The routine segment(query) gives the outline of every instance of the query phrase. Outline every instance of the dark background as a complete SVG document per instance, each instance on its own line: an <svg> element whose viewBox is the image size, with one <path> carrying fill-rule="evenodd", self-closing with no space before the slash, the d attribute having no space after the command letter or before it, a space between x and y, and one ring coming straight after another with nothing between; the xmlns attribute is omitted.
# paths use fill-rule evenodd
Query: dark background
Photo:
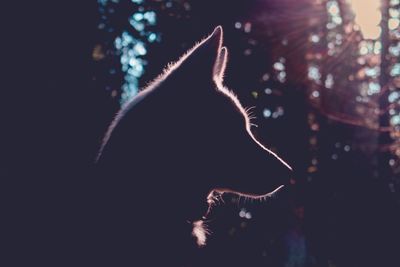
<svg viewBox="0 0 400 267"><path fill-rule="evenodd" d="M264 204L229 204L236 199L227 197L226 205L218 208L211 226L214 233L205 254L211 259L228 266L399 266L398 247L400 218L398 192L390 193L386 176L398 177L398 173L386 175L385 170L375 164L387 156L364 150L363 144L377 142L375 135L360 127L329 119L309 102L309 84L305 82L304 31L293 30L304 27L302 19L310 15L310 3L286 1L191 1L191 12L179 19L160 12L158 29L162 34L162 41L149 48L146 71L140 82L144 85L158 74L166 63L175 59L219 24L224 27L225 43L231 54L225 82L234 89L245 106L256 106L259 127L256 133L259 138L279 152L297 171L292 187L279 198ZM119 90L123 76L107 78L105 72L110 64L114 67L117 56L109 53L103 63L93 61L92 54L95 45L103 45L105 51L111 49L110 42L127 24L125 19L136 6L122 2L116 12L115 33L105 34L97 28L101 19L96 1L41 1L32 3L16 3L6 8L7 18L3 35L5 65L3 90L6 110L3 142L4 200L4 217L6 222L4 243L10 264L3 266L21 266L24 262L55 266L91 262L84 254L91 240L82 241L85 209L85 203L90 196L84 194L90 186L94 158L104 131L119 106L118 97L112 97L106 86ZM272 65L280 55L286 56L288 78L284 84L274 80L265 86L276 88L278 93L269 97L262 93L265 85L260 80L264 72L273 73ZM286 114L278 120L265 120L262 114L264 106L283 106ZM251 21L253 25L250 37L233 26L235 21ZM338 146L351 145L352 152L339 154L339 160L331 160ZM309 117L312 112L319 122L319 131L315 134L310 130ZM315 155L318 159L317 172L310 175L309 162ZM257 40L249 57L242 52L249 48L249 39ZM251 220L237 215L243 208L252 213ZM317 135L318 145L316 149L310 146L310 138ZM289 47L282 46L281 40L286 36L289 41ZM259 23L262 16L267 16L266 23ZM253 92L258 90L259 97L255 98ZM261 10L268 10L267 14L262 14Z"/></svg>

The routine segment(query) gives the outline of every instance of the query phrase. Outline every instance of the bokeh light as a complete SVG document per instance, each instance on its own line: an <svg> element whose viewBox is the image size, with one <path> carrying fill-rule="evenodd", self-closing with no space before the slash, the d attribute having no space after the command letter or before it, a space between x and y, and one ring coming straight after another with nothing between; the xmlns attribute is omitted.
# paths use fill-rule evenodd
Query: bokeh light
<svg viewBox="0 0 400 267"><path fill-rule="evenodd" d="M381 33L381 29L379 25L381 20L381 14L380 10L381 2L380 0L367 0L369 1L361 0L347 0L350 4L355 14L355 22L361 29L361 31L365 39L370 39L374 40L378 39Z"/></svg>

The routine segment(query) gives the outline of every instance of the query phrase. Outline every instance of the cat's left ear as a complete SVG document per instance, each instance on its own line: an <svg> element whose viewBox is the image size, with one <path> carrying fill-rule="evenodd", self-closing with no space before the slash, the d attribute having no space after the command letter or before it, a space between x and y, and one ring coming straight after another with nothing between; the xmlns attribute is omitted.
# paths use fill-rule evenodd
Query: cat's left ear
<svg viewBox="0 0 400 267"><path fill-rule="evenodd" d="M222 47L219 52L215 65L214 64L213 78L218 81L221 82L223 81L224 75L225 72L228 59L228 51L226 47Z"/></svg>
<svg viewBox="0 0 400 267"><path fill-rule="evenodd" d="M196 66L196 72L198 77L202 77L203 80L211 77L209 76L214 76L218 63L221 52L223 39L223 31L221 26L217 26L211 34L191 49L183 58L184 59L179 69L184 72L187 71L187 75L193 75L193 66Z"/></svg>

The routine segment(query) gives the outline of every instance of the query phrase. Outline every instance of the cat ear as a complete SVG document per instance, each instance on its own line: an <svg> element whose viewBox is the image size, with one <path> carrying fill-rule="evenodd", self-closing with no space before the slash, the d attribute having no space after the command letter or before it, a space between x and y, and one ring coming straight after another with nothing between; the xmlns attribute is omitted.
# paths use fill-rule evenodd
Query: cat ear
<svg viewBox="0 0 400 267"><path fill-rule="evenodd" d="M196 45L183 56L180 61L183 64L179 67L183 71L192 72L190 74L192 77L194 72L196 73L204 78L209 78L214 76L214 71L217 64L221 49L222 45L223 37L223 31L221 26L217 26L214 30L209 36ZM192 68L195 66L197 71L193 72ZM180 65L179 60L177 65Z"/></svg>
<svg viewBox="0 0 400 267"><path fill-rule="evenodd" d="M217 26L214 30L206 39L201 42L196 50L207 49L215 56L214 59L217 57L221 49L223 41L223 30L221 26Z"/></svg>
<svg viewBox="0 0 400 267"><path fill-rule="evenodd" d="M214 79L218 79L221 83L223 81L224 75L226 68L228 56L228 51L226 47L222 47L219 52L216 63L215 62L214 70L213 75L214 73Z"/></svg>

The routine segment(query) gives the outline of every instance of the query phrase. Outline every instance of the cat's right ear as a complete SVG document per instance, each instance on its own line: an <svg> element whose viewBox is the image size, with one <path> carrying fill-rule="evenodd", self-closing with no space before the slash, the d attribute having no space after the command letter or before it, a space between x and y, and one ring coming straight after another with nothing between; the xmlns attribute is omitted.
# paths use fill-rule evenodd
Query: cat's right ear
<svg viewBox="0 0 400 267"><path fill-rule="evenodd" d="M226 68L228 57L228 51L226 47L222 47L219 52L217 58L214 68L213 74L214 78L220 82L222 82L224 77L224 75Z"/></svg>

